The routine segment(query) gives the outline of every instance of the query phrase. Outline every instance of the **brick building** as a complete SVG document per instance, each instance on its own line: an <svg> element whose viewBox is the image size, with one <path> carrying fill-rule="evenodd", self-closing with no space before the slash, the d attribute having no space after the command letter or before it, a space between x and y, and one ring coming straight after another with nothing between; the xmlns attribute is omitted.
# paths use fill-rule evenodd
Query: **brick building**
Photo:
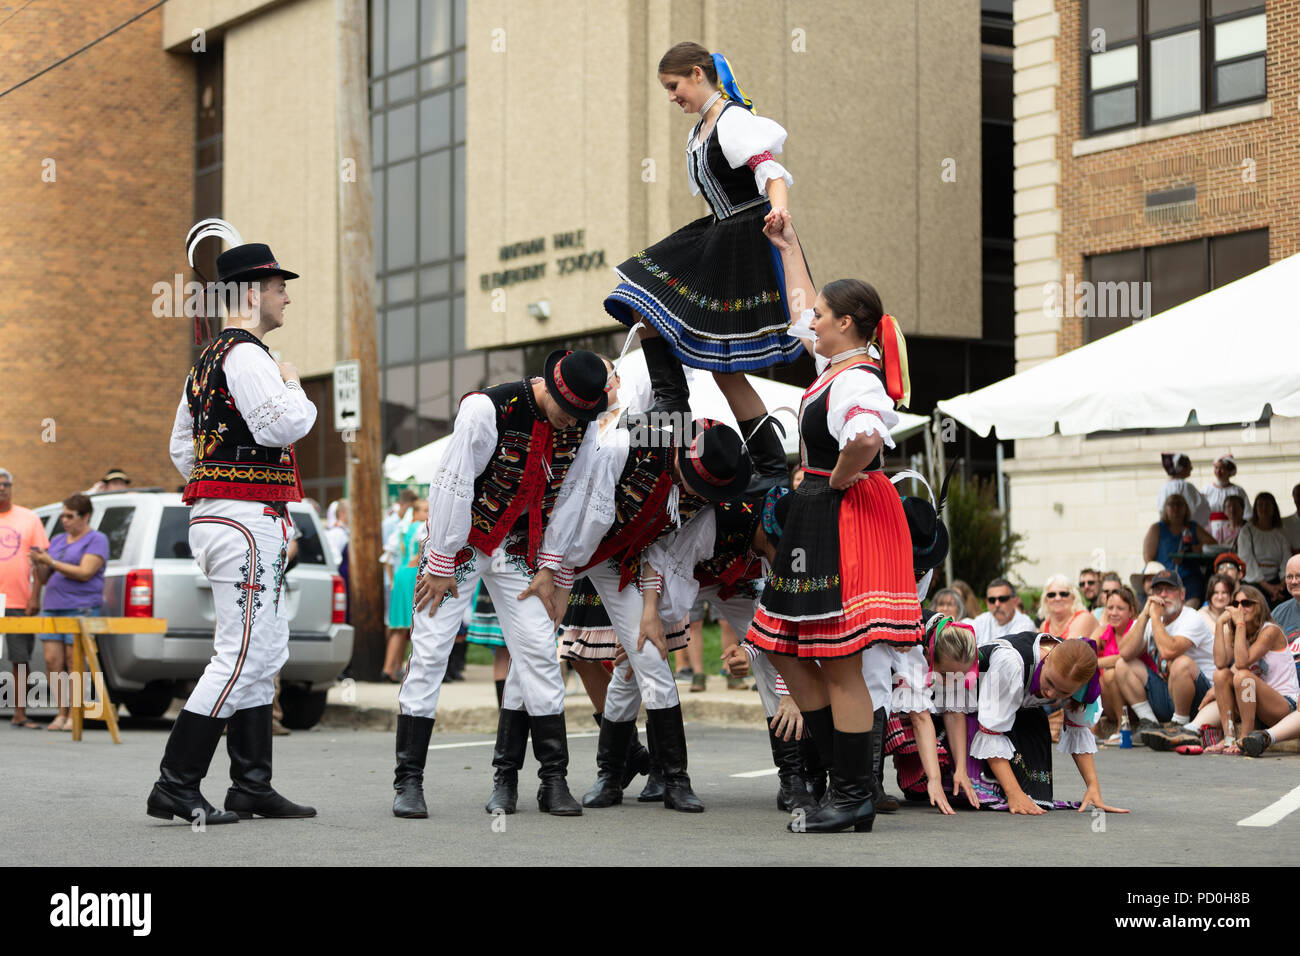
<svg viewBox="0 0 1300 956"><path fill-rule="evenodd" d="M36 507L88 487L111 467L127 469L135 484L174 487L179 481L165 449L176 400L178 386L189 363L191 330L185 319L154 318L150 308L154 281L169 281L183 263L178 250L192 218L195 73L191 64L161 51L162 9L152 12L46 74L13 87L122 23L141 9L140 4L46 0L13 13L0 31L0 93L0 188L0 330L0 465L15 474L15 502Z"/></svg>
<svg viewBox="0 0 1300 956"><path fill-rule="evenodd" d="M1019 371L1300 252L1300 2L1278 0L1017 0L1014 7L1016 360ZM1154 497L1162 481L1160 451L1187 451L1198 487L1212 481L1212 459L1230 449L1240 464L1237 481L1251 494L1271 490L1288 513L1291 488L1300 478L1300 422L1267 415L1264 420L1231 425L1019 440L1006 470L1011 474L1013 529L1026 534L1031 565L1019 571L1035 585L1051 572L1089 566L1130 572L1141 564L1141 537L1155 516ZM1205 365L1185 371L1211 381L1217 363L1245 360L1268 343L1233 341L1230 316L1225 316L1223 341L1204 343ZM1133 295L1077 309L1071 291L1121 282Z"/></svg>

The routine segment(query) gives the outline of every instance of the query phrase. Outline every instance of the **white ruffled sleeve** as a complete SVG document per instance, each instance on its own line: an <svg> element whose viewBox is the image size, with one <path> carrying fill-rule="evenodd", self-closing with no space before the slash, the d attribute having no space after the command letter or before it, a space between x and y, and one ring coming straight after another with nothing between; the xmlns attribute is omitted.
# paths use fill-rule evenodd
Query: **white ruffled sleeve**
<svg viewBox="0 0 1300 956"><path fill-rule="evenodd" d="M476 393L465 397L458 410L450 442L431 481L428 499L428 574L445 577L453 575L456 555L467 543L471 525L471 511L475 481L490 462L497 443L497 432L494 407L487 395Z"/></svg>
<svg viewBox="0 0 1300 956"><path fill-rule="evenodd" d="M992 652L989 668L980 681L978 709L979 729L971 743L970 756L978 759L999 758L1010 760L1014 758L1015 750L1006 735L1012 728L1024 697L1023 679L1023 663L1018 653L1008 645L1002 644Z"/></svg>
<svg viewBox="0 0 1300 956"><path fill-rule="evenodd" d="M1085 715L1085 707L1072 700L1063 708L1064 722L1060 734L1057 750L1063 754L1089 754L1096 753L1098 749L1095 735Z"/></svg>
<svg viewBox="0 0 1300 956"><path fill-rule="evenodd" d="M889 713L915 713L932 710L932 696L926 685L928 668L923 647L916 645L904 651L891 648L891 654L894 673L894 681L889 708Z"/></svg>
<svg viewBox="0 0 1300 956"><path fill-rule="evenodd" d="M537 568L549 567L555 571L555 584L567 588L573 585L573 567L564 563L581 524L586 504L583 492L589 485L592 470L594 466L599 435L599 424L593 421L588 426L578 452L561 485L537 555Z"/></svg>
<svg viewBox="0 0 1300 956"><path fill-rule="evenodd" d="M174 465L186 481L190 479L195 461L194 452L193 419L188 405L187 396L183 393L177 409L169 442L169 453Z"/></svg>
<svg viewBox="0 0 1300 956"><path fill-rule="evenodd" d="M284 382L274 359L263 349L250 342L236 344L227 354L223 366L232 399L256 441L266 447L285 447L305 437L315 423L317 411L298 382Z"/></svg>
<svg viewBox="0 0 1300 956"><path fill-rule="evenodd" d="M583 506L578 526L569 545L564 563L567 568L580 568L588 563L615 520L615 497L618 480L626 463L630 447L630 434L626 428L616 427L598 436L591 468L583 485L576 489L576 498Z"/></svg>
<svg viewBox="0 0 1300 956"><path fill-rule="evenodd" d="M836 375L830 386L827 421L830 433L837 438L841 451L855 436L878 434L887 448L896 447L890 431L901 420L878 378L871 372L862 368L850 368Z"/></svg>
<svg viewBox="0 0 1300 956"><path fill-rule="evenodd" d="M766 196L768 181L774 179L783 179L788 187L793 184L792 175L772 157L780 154L787 136L786 130L773 120L755 115L743 108L726 108L718 118L717 127L719 142L726 160L734 170L748 164L754 173L756 186L760 194Z"/></svg>
<svg viewBox="0 0 1300 956"><path fill-rule="evenodd" d="M683 527L651 544L644 553L643 564L648 564L661 579L660 617L666 622L679 622L687 617L698 593L699 586L694 574L696 564L712 556L715 540L716 519L714 507L703 509Z"/></svg>

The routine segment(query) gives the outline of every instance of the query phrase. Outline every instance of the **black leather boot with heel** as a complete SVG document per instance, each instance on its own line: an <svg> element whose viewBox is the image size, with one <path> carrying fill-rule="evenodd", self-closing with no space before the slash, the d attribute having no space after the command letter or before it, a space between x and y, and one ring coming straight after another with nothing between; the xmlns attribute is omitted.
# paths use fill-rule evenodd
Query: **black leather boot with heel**
<svg viewBox="0 0 1300 956"><path fill-rule="evenodd" d="M147 799L147 814L159 819L180 818L188 822L201 821L204 826L239 822L239 816L232 812L218 810L203 797L199 785L209 767L227 720L223 718L214 718L182 710L173 725L160 766L160 776Z"/></svg>
<svg viewBox="0 0 1300 956"><path fill-rule="evenodd" d="M393 815L404 818L427 818L428 812L422 788L423 776L431 734L435 723L434 718L399 715L397 719L396 748L396 766L394 784L396 795L393 806Z"/></svg>
<svg viewBox="0 0 1300 956"><path fill-rule="evenodd" d="M226 810L234 812L243 820L255 816L286 819L315 817L317 811L312 807L293 803L272 788L272 730L273 704L238 711L229 719L227 727L227 747L231 762L231 786L228 790L224 805Z"/></svg>
<svg viewBox="0 0 1300 956"><path fill-rule="evenodd" d="M822 833L839 832L850 829L856 832L871 832L874 822L875 814L870 785L870 767L872 758L870 732L848 733L835 730L833 747L834 757L830 773L830 784L824 804L791 821L787 828L792 832Z"/></svg>
<svg viewBox="0 0 1300 956"><path fill-rule="evenodd" d="M582 807L573 797L567 785L567 773L568 757L565 713L530 717L534 756L538 761L540 782L537 798L540 811L559 816L582 816Z"/></svg>
<svg viewBox="0 0 1300 956"><path fill-rule="evenodd" d="M524 711L502 709L499 714L497 740L492 763L494 768L493 788L485 807L486 812L512 814L516 812L518 775L526 755L530 723L528 714Z"/></svg>

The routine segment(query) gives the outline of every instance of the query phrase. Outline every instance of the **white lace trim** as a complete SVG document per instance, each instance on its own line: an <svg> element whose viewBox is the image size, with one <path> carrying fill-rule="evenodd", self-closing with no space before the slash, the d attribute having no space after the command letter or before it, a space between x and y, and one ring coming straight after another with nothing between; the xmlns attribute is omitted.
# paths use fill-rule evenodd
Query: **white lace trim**
<svg viewBox="0 0 1300 956"><path fill-rule="evenodd" d="M430 485L430 495L435 491L441 491L451 495L460 500L472 500L474 484L470 478L459 473L443 470L436 473Z"/></svg>
<svg viewBox="0 0 1300 956"><path fill-rule="evenodd" d="M287 400L281 395L276 395L260 404L245 417L246 422L254 435L276 423L290 409Z"/></svg>

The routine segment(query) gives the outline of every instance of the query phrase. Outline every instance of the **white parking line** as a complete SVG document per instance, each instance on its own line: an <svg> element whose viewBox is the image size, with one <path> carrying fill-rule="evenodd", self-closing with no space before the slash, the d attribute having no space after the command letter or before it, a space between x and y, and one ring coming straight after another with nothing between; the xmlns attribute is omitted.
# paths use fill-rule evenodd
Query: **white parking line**
<svg viewBox="0 0 1300 956"><path fill-rule="evenodd" d="M734 778L754 778L778 774L777 768L771 767L762 770L738 773L729 775Z"/></svg>
<svg viewBox="0 0 1300 956"><path fill-rule="evenodd" d="M1300 808L1300 787L1297 787L1269 806L1259 812L1239 821L1237 825L1252 827L1266 827L1274 825L1291 813Z"/></svg>

